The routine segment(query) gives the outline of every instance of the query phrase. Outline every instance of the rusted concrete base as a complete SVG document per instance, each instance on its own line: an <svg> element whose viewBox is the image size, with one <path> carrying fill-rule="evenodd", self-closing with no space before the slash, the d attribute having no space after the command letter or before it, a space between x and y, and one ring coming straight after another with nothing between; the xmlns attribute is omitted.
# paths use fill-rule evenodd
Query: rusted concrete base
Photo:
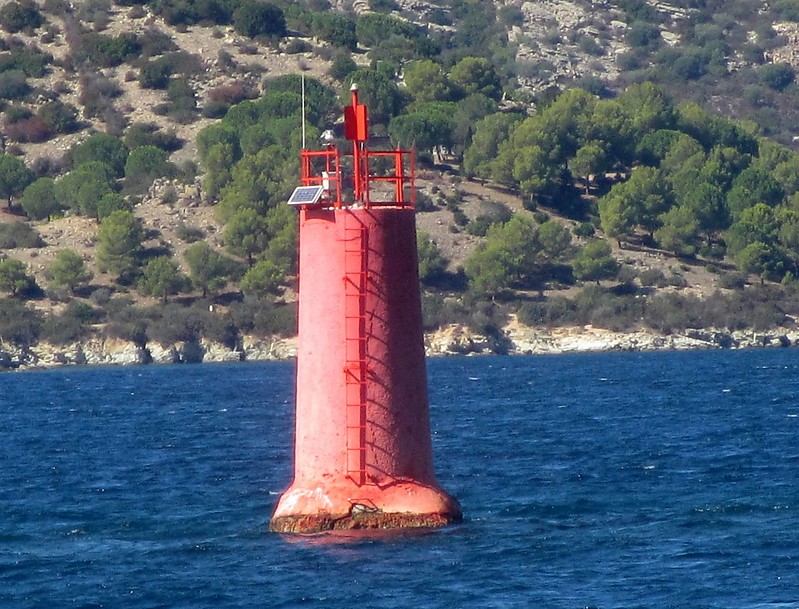
<svg viewBox="0 0 799 609"><path fill-rule="evenodd" d="M437 528L462 522L462 516L460 512L456 513L440 514L388 513L380 512L361 512L337 516L326 514L286 516L274 518L270 523L270 531L281 533L314 533L337 530L368 530L414 528Z"/></svg>
<svg viewBox="0 0 799 609"><path fill-rule="evenodd" d="M383 487L372 484L359 486L348 478L331 481L318 481L307 485L296 481L281 497L273 513L270 529L277 532L309 533L338 530L378 530L439 527L462 521L462 511L458 502L435 483L425 484L410 480L402 480Z"/></svg>

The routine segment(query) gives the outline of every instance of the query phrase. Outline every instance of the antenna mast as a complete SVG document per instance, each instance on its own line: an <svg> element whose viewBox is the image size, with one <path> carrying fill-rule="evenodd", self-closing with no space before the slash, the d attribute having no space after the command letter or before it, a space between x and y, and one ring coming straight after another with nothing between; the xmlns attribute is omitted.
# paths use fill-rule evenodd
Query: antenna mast
<svg viewBox="0 0 799 609"><path fill-rule="evenodd" d="M301 114L302 126L301 125L302 133L302 148L305 149L306 147L306 140L305 99L305 83L304 72L301 75L301 102L302 110Z"/></svg>

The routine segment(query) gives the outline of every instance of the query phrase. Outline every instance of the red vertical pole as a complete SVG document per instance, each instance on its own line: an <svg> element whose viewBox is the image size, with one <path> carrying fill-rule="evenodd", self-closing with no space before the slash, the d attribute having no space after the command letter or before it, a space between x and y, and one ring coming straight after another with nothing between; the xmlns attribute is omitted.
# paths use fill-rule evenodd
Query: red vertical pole
<svg viewBox="0 0 799 609"><path fill-rule="evenodd" d="M363 186L362 182L361 159L361 140L356 136L353 140L353 157L354 173L353 177L354 185L354 196L356 201L362 201L362 190ZM351 89L353 116L355 116L357 122L358 94L358 90L355 85Z"/></svg>
<svg viewBox="0 0 799 609"><path fill-rule="evenodd" d="M400 149L399 145L395 153L395 165L396 187L396 201L400 206L404 206L404 172L401 147Z"/></svg>

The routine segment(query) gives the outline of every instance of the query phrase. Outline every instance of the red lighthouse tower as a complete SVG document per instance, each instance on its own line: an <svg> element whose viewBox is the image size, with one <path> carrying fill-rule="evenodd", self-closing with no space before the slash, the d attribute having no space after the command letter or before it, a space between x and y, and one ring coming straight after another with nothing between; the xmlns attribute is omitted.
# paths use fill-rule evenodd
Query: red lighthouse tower
<svg viewBox="0 0 799 609"><path fill-rule="evenodd" d="M322 150L301 151L301 184L288 202L299 207L300 273L295 442L295 468L293 484L282 494L269 525L272 531L305 533L336 529L392 528L441 526L462 520L459 503L437 485L433 468L417 260L414 207L414 157L410 150L372 151L367 150L367 108L358 102L357 87L352 85L352 105L345 108L345 135L352 143L352 154L343 154L331 143ZM351 167L351 178L343 177L343 166Z"/></svg>

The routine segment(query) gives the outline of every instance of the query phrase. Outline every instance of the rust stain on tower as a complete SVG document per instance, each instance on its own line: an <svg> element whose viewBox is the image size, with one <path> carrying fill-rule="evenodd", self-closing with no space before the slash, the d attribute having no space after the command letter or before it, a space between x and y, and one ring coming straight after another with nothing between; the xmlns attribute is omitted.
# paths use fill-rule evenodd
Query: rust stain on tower
<svg viewBox="0 0 799 609"><path fill-rule="evenodd" d="M277 504L270 525L272 531L304 533L338 529L377 529L442 526L462 520L461 507L436 482L433 465L416 247L414 155L410 150L371 151L367 148L368 124L366 107L358 102L357 87L352 85L352 105L345 108L345 137L352 142L352 152L343 154L330 142L322 149L301 151L301 183L288 202L299 208L299 304L294 479Z"/></svg>

